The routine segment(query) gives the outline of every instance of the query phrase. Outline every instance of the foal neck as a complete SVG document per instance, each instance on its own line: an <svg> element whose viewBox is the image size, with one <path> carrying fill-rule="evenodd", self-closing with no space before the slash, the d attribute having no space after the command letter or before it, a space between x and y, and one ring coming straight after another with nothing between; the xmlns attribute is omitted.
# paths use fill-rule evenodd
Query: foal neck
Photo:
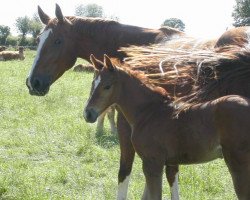
<svg viewBox="0 0 250 200"><path fill-rule="evenodd" d="M120 109L123 113L130 125L132 126L137 123L141 120L145 120L147 117L151 116L155 113L169 105L168 104L170 100L166 92L163 88L155 86L151 84L145 75L140 72L126 71L119 69L119 74L118 78L120 83L120 92L116 103Z"/></svg>

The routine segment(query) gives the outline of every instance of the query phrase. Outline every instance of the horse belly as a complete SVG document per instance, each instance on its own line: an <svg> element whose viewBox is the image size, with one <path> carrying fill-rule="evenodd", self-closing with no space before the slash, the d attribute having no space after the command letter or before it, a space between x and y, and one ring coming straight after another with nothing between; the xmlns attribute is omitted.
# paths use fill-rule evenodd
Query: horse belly
<svg viewBox="0 0 250 200"><path fill-rule="evenodd" d="M184 151L183 151L175 157L178 159L171 161L171 157L169 162L174 162L180 164L195 164L208 162L214 160L218 158L223 158L221 146L219 145L214 147L211 149L212 148L207 148L201 147L200 149L197 145L195 149Z"/></svg>
<svg viewBox="0 0 250 200"><path fill-rule="evenodd" d="M178 132L178 139L177 144L175 149L173 148L175 152L172 152L173 158L169 153L170 157L168 158L172 163L172 160L177 163L182 164L191 164L208 162L218 158L222 158L222 152L219 139L218 134L212 122L208 120L205 124L200 122L195 124L195 126L186 126Z"/></svg>

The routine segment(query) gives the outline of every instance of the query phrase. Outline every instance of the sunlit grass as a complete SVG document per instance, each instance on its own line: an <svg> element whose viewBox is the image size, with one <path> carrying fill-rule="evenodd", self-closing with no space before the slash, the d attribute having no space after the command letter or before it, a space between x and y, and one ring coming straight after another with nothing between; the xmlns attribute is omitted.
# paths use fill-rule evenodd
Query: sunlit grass
<svg viewBox="0 0 250 200"><path fill-rule="evenodd" d="M31 51L25 51L26 57L25 61L14 61L0 62L0 148L0 199L12 200L37 199L69 199L85 199L89 200L96 199L115 199L117 187L117 174L119 166L119 145L117 137L111 135L108 123L105 124L105 132L103 136L96 136L95 124L86 124L82 117L83 106L88 96L92 77L92 73L77 73L70 70L52 86L48 95L44 97L30 96L25 85L25 80L33 61L35 52ZM223 160L217 160L208 164L186 166L182 166L180 170L180 191L181 199L188 200L215 200L236 199L233 188L231 179ZM140 159L136 158L133 170L128 197L132 200L140 199L144 185L144 177L142 172ZM164 177L164 198L169 197L169 188Z"/></svg>

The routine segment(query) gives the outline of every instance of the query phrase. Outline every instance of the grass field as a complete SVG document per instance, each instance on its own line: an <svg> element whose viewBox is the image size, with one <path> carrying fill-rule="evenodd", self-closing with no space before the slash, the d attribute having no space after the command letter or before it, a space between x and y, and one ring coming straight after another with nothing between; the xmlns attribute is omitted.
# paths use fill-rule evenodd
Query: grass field
<svg viewBox="0 0 250 200"><path fill-rule="evenodd" d="M47 199L70 200L79 199L94 200L115 199L117 187L117 174L119 166L119 145L117 137L111 135L107 122L105 126L105 132L103 136L96 136L95 129L95 124L86 124L82 116L84 104L88 96L92 77L92 73L77 73L70 70L64 74L62 78L53 85L48 95L44 97L30 96L25 84L26 77L30 69L35 55L35 51L25 51L26 57L25 61L12 61L0 62L0 189L0 199L11 200ZM180 166L180 194L182 200L225 200L236 199L233 188L231 178L223 160L217 160L207 164L187 166ZM137 157L134 164L129 190L128 199L133 200L140 199L144 185L144 178L141 168L141 160ZM169 196L169 188L164 178L164 200Z"/></svg>

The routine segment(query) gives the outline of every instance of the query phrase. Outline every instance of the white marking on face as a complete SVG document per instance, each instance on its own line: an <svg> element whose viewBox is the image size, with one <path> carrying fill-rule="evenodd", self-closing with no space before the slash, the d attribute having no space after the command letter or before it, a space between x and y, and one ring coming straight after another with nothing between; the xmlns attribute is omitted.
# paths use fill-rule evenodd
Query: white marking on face
<svg viewBox="0 0 250 200"><path fill-rule="evenodd" d="M171 200L179 200L179 193L178 178L178 171L175 175L175 179L171 188Z"/></svg>
<svg viewBox="0 0 250 200"><path fill-rule="evenodd" d="M93 94L95 90L100 83L101 81L101 77L99 76L95 79L94 84L94 88L92 94Z"/></svg>
<svg viewBox="0 0 250 200"><path fill-rule="evenodd" d="M101 81L101 77L99 76L94 80L94 84L93 91L92 90L91 95L88 99L85 105L84 112L84 117L86 117L86 109L89 103L90 99L91 99L94 92L96 88L97 88Z"/></svg>
<svg viewBox="0 0 250 200"><path fill-rule="evenodd" d="M51 27L50 29L47 30L42 33L39 38L40 40L37 50L37 53L35 58L30 72L28 78L28 84L31 89L32 89L32 88L30 80L31 77L35 67L38 61L40 56L41 50L45 42L49 35L52 31Z"/></svg>
<svg viewBox="0 0 250 200"><path fill-rule="evenodd" d="M131 175L127 176L123 182L121 183L119 183L118 187L118 191L117 200L126 200L127 198L127 194L129 182L130 176Z"/></svg>

